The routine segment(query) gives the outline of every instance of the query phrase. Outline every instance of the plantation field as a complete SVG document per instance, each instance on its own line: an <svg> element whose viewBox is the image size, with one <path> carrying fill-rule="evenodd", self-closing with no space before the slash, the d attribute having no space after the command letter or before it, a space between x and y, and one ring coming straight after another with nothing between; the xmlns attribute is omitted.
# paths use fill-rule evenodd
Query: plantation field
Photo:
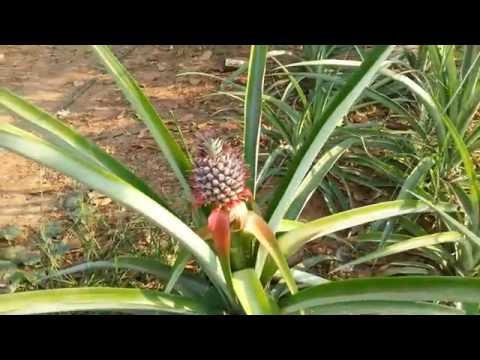
<svg viewBox="0 0 480 360"><path fill-rule="evenodd" d="M176 250L158 230L148 224L129 225L131 214L122 215L125 211L108 198L83 186L64 175L0 148L0 177L2 184L0 191L0 229L12 229L15 238L8 243L2 242L3 247L17 247L35 260L42 256L41 267L56 269L79 263L83 260L96 260L122 254L131 254L132 247L140 255L161 252L166 261L174 262ZM60 117L124 162L157 190L173 196L179 192L179 186L170 172L153 139L139 121L112 81L99 66L88 47L76 46L28 46L0 45L0 52L3 56L0 71L1 84L22 95L47 111ZM218 88L218 81L207 78L183 78L176 75L189 71L198 71L222 76L231 73L232 69L225 69L225 58L248 60L249 46L161 46L113 46L114 50L138 80L160 113L169 119L173 129L178 124L187 143L191 143L194 136L204 132L238 139L241 135L241 106L226 98L216 97L204 98ZM325 239L308 246L308 254L323 255L348 254L350 248ZM86 217L84 227L72 231L72 218L69 203L76 200L83 193ZM303 212L303 218L314 219L324 215L328 212L322 199L316 195ZM50 240L40 235L45 228L53 228L54 242L67 245L61 251L51 250L43 243ZM359 204L368 203L369 189L358 187L354 193ZM368 276L371 272L370 267L359 266L355 271L355 276ZM0 112L0 121L14 123L21 120ZM116 228L128 241L112 240L111 235ZM354 122L363 122L366 115L356 112L351 115ZM161 246L152 243L152 239L162 238ZM328 268L318 268L321 273L328 273ZM296 257L297 262L304 255L300 252Z"/></svg>
<svg viewBox="0 0 480 360"><path fill-rule="evenodd" d="M480 194L477 167L480 144L480 46L427 45L177 46L27 46L1 45L0 58L0 314L22 314L93 311L214 314L478 314L480 299Z"/></svg>

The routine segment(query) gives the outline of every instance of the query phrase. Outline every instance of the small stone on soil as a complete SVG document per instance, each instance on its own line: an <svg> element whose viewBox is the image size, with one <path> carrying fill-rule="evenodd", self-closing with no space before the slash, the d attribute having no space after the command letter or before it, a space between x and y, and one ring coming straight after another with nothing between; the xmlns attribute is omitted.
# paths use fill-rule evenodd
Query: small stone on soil
<svg viewBox="0 0 480 360"><path fill-rule="evenodd" d="M204 52L199 58L199 60L201 60L205 61L210 59L213 53L211 50L208 50Z"/></svg>
<svg viewBox="0 0 480 360"><path fill-rule="evenodd" d="M168 69L168 65L165 63L159 63L161 64L157 64L157 67L158 71L162 72L167 70Z"/></svg>
<svg viewBox="0 0 480 360"><path fill-rule="evenodd" d="M85 84L85 81L81 80L75 80L73 83L73 84L75 87L79 87Z"/></svg>
<svg viewBox="0 0 480 360"><path fill-rule="evenodd" d="M201 79L195 78L190 78L189 80L190 84L195 86L199 84L201 81Z"/></svg>

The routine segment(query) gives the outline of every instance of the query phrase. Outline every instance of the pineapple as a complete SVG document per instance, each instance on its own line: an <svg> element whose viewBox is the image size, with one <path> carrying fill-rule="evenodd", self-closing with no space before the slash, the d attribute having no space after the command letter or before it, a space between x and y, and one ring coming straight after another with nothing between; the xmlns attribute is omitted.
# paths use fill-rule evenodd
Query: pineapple
<svg viewBox="0 0 480 360"><path fill-rule="evenodd" d="M206 139L200 147L191 178L191 186L198 206L207 205L228 210L240 202L248 201L251 197L251 193L246 184L249 175L245 164L240 154L222 141L221 139L216 138L212 139Z"/></svg>

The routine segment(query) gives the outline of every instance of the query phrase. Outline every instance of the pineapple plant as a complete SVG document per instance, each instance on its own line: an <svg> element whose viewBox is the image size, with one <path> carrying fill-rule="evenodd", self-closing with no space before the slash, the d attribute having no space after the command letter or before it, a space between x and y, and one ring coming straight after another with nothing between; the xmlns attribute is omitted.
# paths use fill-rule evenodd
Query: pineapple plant
<svg viewBox="0 0 480 360"><path fill-rule="evenodd" d="M223 270L229 286L233 286L231 282L231 261L230 256L232 231L253 235L265 244L270 251L275 254L274 258L286 279L292 292L296 292L296 285L290 273L285 259L281 255L274 234L262 217L247 208L247 202L252 201L252 192L247 186L247 181L249 177L249 172L240 151L226 143L222 138L202 136L190 176L190 184L194 198L194 207L207 207L210 211L208 218L207 227L203 229L202 234L213 239L213 245L222 265Z"/></svg>

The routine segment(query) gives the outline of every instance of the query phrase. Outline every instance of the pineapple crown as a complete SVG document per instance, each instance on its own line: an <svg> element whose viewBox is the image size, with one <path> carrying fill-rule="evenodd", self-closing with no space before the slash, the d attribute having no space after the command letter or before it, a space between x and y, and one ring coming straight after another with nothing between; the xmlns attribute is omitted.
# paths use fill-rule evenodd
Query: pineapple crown
<svg viewBox="0 0 480 360"><path fill-rule="evenodd" d="M218 138L213 138L215 139L206 139L206 141L202 146L201 144L200 149L201 153L202 151L207 155L212 157L219 156L223 149L226 144L224 143L222 139Z"/></svg>
<svg viewBox="0 0 480 360"><path fill-rule="evenodd" d="M217 137L212 137L208 135L203 134L198 137L199 140L197 156L197 160L200 158L209 157L214 158L218 157L223 153L233 156L238 157L241 161L241 156L240 152L222 139Z"/></svg>
<svg viewBox="0 0 480 360"><path fill-rule="evenodd" d="M228 209L234 206L237 202L245 201L251 198L251 193L245 184L249 176L246 166L240 153L227 144L221 138L203 138L195 162L195 166L192 172L191 179L191 186L196 200L197 206L210 205Z"/></svg>

